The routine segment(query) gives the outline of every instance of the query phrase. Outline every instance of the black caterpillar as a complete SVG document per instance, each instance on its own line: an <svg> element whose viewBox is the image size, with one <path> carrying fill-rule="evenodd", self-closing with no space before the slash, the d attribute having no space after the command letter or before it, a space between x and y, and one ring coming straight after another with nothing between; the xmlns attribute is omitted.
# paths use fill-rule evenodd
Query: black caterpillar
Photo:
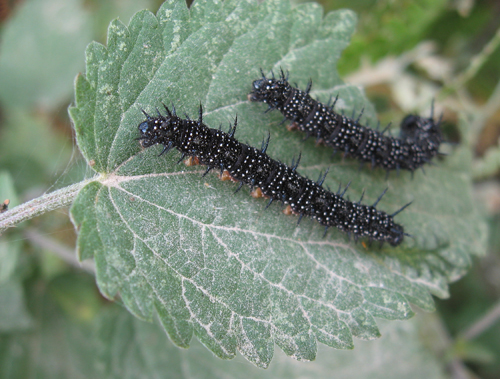
<svg viewBox="0 0 500 379"><path fill-rule="evenodd" d="M440 128L440 121L435 122L432 113L430 119L414 115L406 116L401 124L399 138L384 135L385 130L381 132L358 124L360 117L355 120L334 112L335 100L332 105L325 105L308 96L313 82L310 81L305 92L291 86L288 81L288 75L281 72L280 79L275 79L274 74L269 80L262 71L262 78L253 82L253 89L248 97L250 101L261 102L268 104L270 110L277 109L284 115L285 119L291 120L294 126L305 132L308 137L312 135L325 144L365 162L370 162L372 167L379 166L386 170L403 169L414 171L426 163L430 162L433 157L439 154L438 150L443 140Z"/></svg>
<svg viewBox="0 0 500 379"><path fill-rule="evenodd" d="M145 148L158 144L164 145L161 155L175 148L182 153L181 161L186 156L197 157L200 163L208 166L205 174L214 169L226 170L233 179L240 182L238 190L245 184L260 188L263 194L270 198L269 206L275 199L290 205L292 211L300 215L299 221L304 216L309 216L325 226L325 231L332 226L353 235L356 240L361 237L365 237L372 241L389 242L393 247L401 243L405 235L403 227L393 221L393 217L408 205L391 215L375 209L384 192L372 206L351 202L343 198L346 189L340 194L335 194L321 187L326 173L315 182L296 173L298 161L290 167L278 161L272 159L265 153L269 142L269 138L263 142L260 150L237 141L234 137L237 121L227 134L220 130L208 128L202 121L202 108L200 104L199 120L181 119L176 115L175 108L171 111L165 106L167 116L162 116L159 111L157 117L150 116L143 110L147 119L138 126L141 144Z"/></svg>

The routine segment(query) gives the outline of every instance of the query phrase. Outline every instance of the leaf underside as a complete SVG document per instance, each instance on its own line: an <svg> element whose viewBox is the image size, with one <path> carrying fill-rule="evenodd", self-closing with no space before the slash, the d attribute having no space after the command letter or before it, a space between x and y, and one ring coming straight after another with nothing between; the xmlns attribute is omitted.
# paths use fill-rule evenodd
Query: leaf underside
<svg viewBox="0 0 500 379"><path fill-rule="evenodd" d="M252 81L260 77L260 67L266 73L289 70L291 82L304 89L310 77L313 82L313 95L324 101L339 94L336 110L350 114L364 109L362 121L376 126L375 110L358 87L342 83L335 66L355 27L355 14L345 9L323 15L321 6L311 3L292 8L287 1L229 1L218 4L208 1L197 2L188 10L183 0L165 2L156 16L148 11L137 12L127 27L118 20L110 23L107 47L94 42L87 47L86 75L76 77L76 106L70 109L80 149L92 168L100 175L80 192L70 212L79 232L78 245L80 259L95 258L99 289L108 298L120 297L129 311L147 321L156 313L173 343L187 348L194 333L204 345L221 358L230 359L238 351L257 366L268 367L276 343L286 354L302 361L315 359L318 341L338 349L353 348L353 338L372 339L380 336L374 317L401 321L412 316L410 302L428 311L435 309L431 294L446 298L448 282L462 276L470 265L471 255L484 252L485 228L472 203L468 151L457 147L450 156L424 172L392 174L386 179L383 170L358 169L359 164L347 158L331 157L332 151L285 129L277 112L263 113L266 105L247 102ZM250 198L248 189L233 194L238 184L220 180L214 173L202 178L204 167L176 164L179 156L175 153L160 157L161 145L143 150L137 141L137 126L144 118L141 109L151 113L164 102L196 118L200 102L204 108L204 123L215 128L222 124L225 130L238 117L237 139L257 147L270 131L269 156L288 163L301 152L300 173L314 179L330 168L325 184L332 189L353 180L347 195L356 200L366 188L365 203L372 203L387 186L390 190L377 207L391 213L411 200L414 204L395 218L413 237L397 248L355 243L334 229L324 239L322 226L308 219L297 226L295 216L285 216L278 204L265 209L266 200Z"/></svg>

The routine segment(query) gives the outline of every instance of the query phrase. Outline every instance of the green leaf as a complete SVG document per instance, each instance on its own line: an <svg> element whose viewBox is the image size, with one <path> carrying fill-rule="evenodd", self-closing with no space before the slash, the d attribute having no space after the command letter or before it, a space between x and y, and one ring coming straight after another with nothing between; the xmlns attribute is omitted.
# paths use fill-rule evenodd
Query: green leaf
<svg viewBox="0 0 500 379"><path fill-rule="evenodd" d="M368 2L362 1L357 4L351 0L347 1L335 2L335 7L358 8L361 13L359 18L363 20L353 38L352 44L347 48L339 67L340 73L350 73L359 67L363 60L369 59L373 61L392 55L399 55L411 50L423 40L435 37L433 26L439 30L443 29L442 17L445 12L449 10L449 3L445 0L422 0L417 2L410 0L400 0L396 2L391 0L383 0Z"/></svg>
<svg viewBox="0 0 500 379"><path fill-rule="evenodd" d="M92 278L72 273L68 279L59 284L60 279L49 283L38 280L32 280L27 286L27 302L35 320L30 330L21 332L1 333L0 338L0 378L25 378L32 377L34 372L37 378L88 378L107 377L97 371L99 346L96 337L93 333L95 314L89 317L89 308L93 308L96 303L102 305L102 301L96 294L92 287ZM69 286L72 290L72 297L78 299L78 308L79 312L75 312L75 307L69 314L65 314L55 301L51 294L55 293L55 298L61 298L60 293ZM82 321L86 316L92 323ZM88 294L93 293L92 299Z"/></svg>
<svg viewBox="0 0 500 379"><path fill-rule="evenodd" d="M15 330L21 330L29 328L32 324L31 318L26 309L22 285L20 281L14 279L9 281L0 283L0 303L4 305L0 309L0 333L11 332Z"/></svg>
<svg viewBox="0 0 500 379"><path fill-rule="evenodd" d="M99 327L95 334L105 349L99 351L101 367L105 366L105 371L108 376L125 372L131 376L147 378L158 376L173 378L269 378L296 378L331 377L334 372L336 378L445 378L441 365L434 354L418 339L421 328L416 319L402 325L395 323L382 323L384 335L380 340L367 342L361 341L354 351L337 351L329 349L324 346L319 346L317 360L312 363L292 361L282 353L276 350L276 356L267 370L261 370L255 367L248 366L242 357L238 356L231 362L217 360L199 342L194 342L189 350L175 349L173 345L163 339L156 324L147 324L115 311L101 318Z"/></svg>
<svg viewBox="0 0 500 379"><path fill-rule="evenodd" d="M107 48L94 42L87 49L86 76L80 75L76 82L76 106L70 109L80 149L98 175L78 196L70 212L75 226L79 229L78 248L81 259L95 257L98 286L105 297L113 299L119 295L128 310L141 319L151 320L155 312L175 345L188 347L193 334L220 358L233 358L237 351L258 366L267 367L272 358L274 342L289 356L302 360L315 359L318 341L341 350L353 348L353 337L370 340L380 335L374 317L396 320L411 318L410 301L428 311L435 309L431 294L447 297L447 283L463 275L470 265L471 255L485 253L486 227L471 201L470 152L458 147L450 157L424 172L391 174L387 181L383 171L358 170L358 162L331 158L331 150L302 140L302 135L285 131L278 113L262 114L266 106L247 102L252 80L260 77L259 67L267 73L283 68L290 71L290 80L303 88L312 77L314 95L325 101L338 94L337 110L349 113L364 109L363 121L376 125L375 110L358 87L342 83L336 71L336 62L355 28L355 15L347 9L323 15L320 6L310 3L291 8L289 2L278 0L259 3L252 1L198 2L189 10L183 1L165 2L155 16L148 11L138 12L127 27L117 20L110 25ZM323 239L323 227L312 221L304 221L297 227L295 218L283 215L278 205L265 210L265 201L252 199L245 190L234 194L237 184L220 181L216 175L201 177L204 168L177 165L177 154L159 157L161 146L140 150L137 126L144 119L141 109L151 112L162 103L174 103L180 113L196 114L200 101L204 107L204 122L211 127L231 124L238 115L237 139L257 146L270 130L269 156L289 163L302 150L300 173L313 177L330 167L326 185L332 188L352 180L349 196L357 199L366 187L365 203L372 203L386 187L390 187L379 208L392 213L411 200L414 204L396 218L412 236L401 247L370 247L355 243L334 229Z"/></svg>
<svg viewBox="0 0 500 379"><path fill-rule="evenodd" d="M0 333L10 332L20 330L24 330L32 326L32 320L26 309L24 295L21 280L29 266L27 261L22 259L21 251L23 240L19 234L14 232L3 237L0 241L0 305ZM10 200L9 208L17 206L19 201L11 175L6 171L0 171L0 205L7 199Z"/></svg>
<svg viewBox="0 0 500 379"><path fill-rule="evenodd" d="M16 274L17 269L20 264L21 239L16 240L12 240L7 238L3 238L0 242L0 284L10 281Z"/></svg>
<svg viewBox="0 0 500 379"><path fill-rule="evenodd" d="M52 183L56 175L64 171L67 167L67 163L71 158L72 147L69 139L58 134L46 119L33 116L23 110L9 108L6 112L0 142L0 150L2 154L0 158L0 165L6 168L12 173L15 180L16 186L20 193L35 186L39 186L42 182ZM11 204L8 208L13 208L16 204Z"/></svg>
<svg viewBox="0 0 500 379"><path fill-rule="evenodd" d="M159 5L159 2L155 0L122 0L118 1L114 0L90 0L90 4L85 2L86 7L91 9L91 20L93 24L94 35L98 36L98 40L105 40L106 36L107 26L112 19L119 18L122 20L128 20L138 11L142 9L158 9Z"/></svg>
<svg viewBox="0 0 500 379"><path fill-rule="evenodd" d="M81 0L52 0L49 6L45 0L28 0L23 3L6 25L2 35L2 43L0 47L0 98L4 107L21 107L28 108L33 106L54 108L70 96L70 88L68 84L75 72L83 68L81 60L84 47L91 39L91 26L87 12L83 9Z"/></svg>
<svg viewBox="0 0 500 379"><path fill-rule="evenodd" d="M490 177L496 174L500 169L500 149L496 146L490 148L486 151L484 155L481 159L476 161L473 167L473 176L478 179L482 179Z"/></svg>
<svg viewBox="0 0 500 379"><path fill-rule="evenodd" d="M338 351L319 345L316 362L300 362L291 360L277 348L274 360L266 371L248 364L240 354L232 361L219 360L199 342L194 340L190 349L179 349L167 339L158 323L146 323L135 318L119 306L101 303L95 293L93 301L88 295L94 290L90 278L83 275L65 275L49 283L39 281L33 286L28 286L29 306L36 318L33 328L27 332L0 334L0 377L5 378L19 378L30 377L30 373L36 372L38 378L187 378L274 378L326 378L335 373L335 378L427 378L432 379L445 378L442 365L421 336L429 333L430 323L420 315L409 322L402 323L386 322L380 324L384 336L376 341L359 341L354 351ZM65 307L60 295L68 286L72 289L71 294L75 294L74 288L78 287L77 296L80 313ZM96 300L100 305L100 310L84 323L81 315L87 315L89 309L95 309Z"/></svg>
<svg viewBox="0 0 500 379"><path fill-rule="evenodd" d="M11 208L19 205L19 200L15 189L14 184L12 177L8 171L3 171L3 169L0 173L0 203L2 203L6 200L10 200L8 206Z"/></svg>

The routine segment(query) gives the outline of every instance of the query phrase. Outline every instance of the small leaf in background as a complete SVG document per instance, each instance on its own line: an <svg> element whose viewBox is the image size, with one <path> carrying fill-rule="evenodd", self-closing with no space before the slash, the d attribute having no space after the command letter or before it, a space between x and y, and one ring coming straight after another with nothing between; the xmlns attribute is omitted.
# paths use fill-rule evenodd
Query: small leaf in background
<svg viewBox="0 0 500 379"><path fill-rule="evenodd" d="M470 266L472 255L485 252L486 226L471 201L470 154L460 146L449 156L424 172L393 174L385 181L385 171L358 170L358 163L331 157L331 151L286 130L278 113L263 114L265 106L246 101L253 80L260 77L259 67L266 71L290 70L290 79L304 89L310 77L313 81L313 95L326 102L331 95L340 94L337 109L348 114L365 108L363 122L376 123L375 111L359 88L341 82L335 64L355 28L355 14L344 9L323 16L320 6L310 3L291 8L287 0L262 2L231 1L218 4L197 2L188 10L183 1L165 2L156 15L146 11L135 14L128 27L116 20L109 27L107 48L95 42L87 47L86 73L76 79L76 106L70 109L80 150L99 176L81 191L71 209L72 220L79 231L78 250L81 259L95 257L98 288L109 300L120 296L127 309L139 318L151 320L155 312L175 345L188 347L193 334L218 357L229 359L238 351L247 359L262 368L270 365L275 343L288 355L301 360L314 360L319 342L340 349L353 348L353 337L370 340L380 335L374 317L400 321L412 317L411 302L428 311L435 309L431 294L447 297L447 283L462 276ZM278 205L265 210L265 202L250 198L247 190L234 194L237 185L220 181L214 174L201 178L202 168L177 165L177 154L159 157L161 146L140 150L137 126L143 119L142 109L152 113L163 102L195 117L200 102L205 106L204 122L214 128L231 124L238 115L237 139L258 146L268 130L271 134L270 157L288 162L302 150L301 173L313 178L330 167L326 185L332 188L352 180L349 196L356 200L366 188L365 203L372 203L387 186L390 190L378 207L391 213L411 200L413 205L396 218L413 237L400 247L366 248L332 229L324 239L322 226L306 220L297 227L295 218L283 215Z"/></svg>
<svg viewBox="0 0 500 379"><path fill-rule="evenodd" d="M438 24L440 29L446 29L439 25L439 18L450 6L449 2L442 0L424 0L416 2L411 0L402 0L398 1L384 0L373 1L339 0L334 1L322 0L326 7L336 9L345 7L356 11L362 21L353 37L352 42L345 52L340 62L339 71L343 74L347 74L357 70L365 59L374 62L383 57L396 56L407 52L414 48L417 44L428 38L429 29L433 24Z"/></svg>
<svg viewBox="0 0 500 379"><path fill-rule="evenodd" d="M88 322L84 322L81 317L74 317L72 313L66 314L58 303L58 293L65 290L60 286L69 285L73 290L79 287L83 294L92 291L92 277L80 275L72 275L70 280L55 280L51 282L36 280L27 285L28 306L34 317L33 327L23 333L0 333L0 378L25 378L35 375L39 378L79 378L106 377L97 372L99 346L94 334L92 325ZM98 301L94 291L93 299L74 292L74 297L78 299L80 309L91 307Z"/></svg>
<svg viewBox="0 0 500 379"><path fill-rule="evenodd" d="M20 280L12 279L12 280L0 283L0 304L3 304L0 308L0 333L9 333L21 331L28 329L32 326L32 319L26 308L22 284Z"/></svg>
<svg viewBox="0 0 500 379"><path fill-rule="evenodd" d="M487 178L499 172L500 170L500 149L497 145L487 150L482 158L475 161L473 168L473 174L476 179L480 179Z"/></svg>
<svg viewBox="0 0 500 379"><path fill-rule="evenodd" d="M9 201L8 207L12 208L19 205L19 200L15 189L13 180L9 172L1 170L0 173L0 203L2 203L8 199Z"/></svg>
<svg viewBox="0 0 500 379"><path fill-rule="evenodd" d="M46 118L39 116L35 117L26 112L15 109L11 109L5 119L0 141L0 149L3 153L0 157L0 163L3 167L7 168L20 191L33 190L39 185L45 190L47 185L52 184L68 166L72 154L71 138L57 133Z"/></svg>
<svg viewBox="0 0 500 379"><path fill-rule="evenodd" d="M0 241L0 284L5 283L13 279L16 275L16 271L19 265L20 261L21 241L4 238Z"/></svg>
<svg viewBox="0 0 500 379"><path fill-rule="evenodd" d="M32 320L26 308L21 279L19 273L23 271L20 267L22 263L20 258L22 244L22 240L18 238L0 238L0 333L22 331L32 326ZM0 171L0 203L3 203L6 199L10 200L9 208L17 206L19 202L12 179L8 172Z"/></svg>
<svg viewBox="0 0 500 379"><path fill-rule="evenodd" d="M75 73L82 69L82 51L91 38L91 27L87 12L83 9L79 0L63 0L53 1L49 4L43 0L27 0L17 9L13 17L5 26L0 47L0 99L3 105L13 108L30 108L34 106L45 108L54 108L70 96L70 87L66 84L71 80Z"/></svg>

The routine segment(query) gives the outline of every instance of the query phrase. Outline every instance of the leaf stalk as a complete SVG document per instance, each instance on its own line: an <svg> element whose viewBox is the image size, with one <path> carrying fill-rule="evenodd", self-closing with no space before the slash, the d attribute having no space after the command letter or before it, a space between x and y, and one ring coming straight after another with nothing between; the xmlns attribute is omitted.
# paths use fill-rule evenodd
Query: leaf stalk
<svg viewBox="0 0 500 379"><path fill-rule="evenodd" d="M71 205L76 196L83 187L94 179L88 179L60 189L50 193L43 195L25 203L19 205L12 209L0 214L0 235L7 229L13 227L22 222L28 220L45 213L59 208Z"/></svg>

